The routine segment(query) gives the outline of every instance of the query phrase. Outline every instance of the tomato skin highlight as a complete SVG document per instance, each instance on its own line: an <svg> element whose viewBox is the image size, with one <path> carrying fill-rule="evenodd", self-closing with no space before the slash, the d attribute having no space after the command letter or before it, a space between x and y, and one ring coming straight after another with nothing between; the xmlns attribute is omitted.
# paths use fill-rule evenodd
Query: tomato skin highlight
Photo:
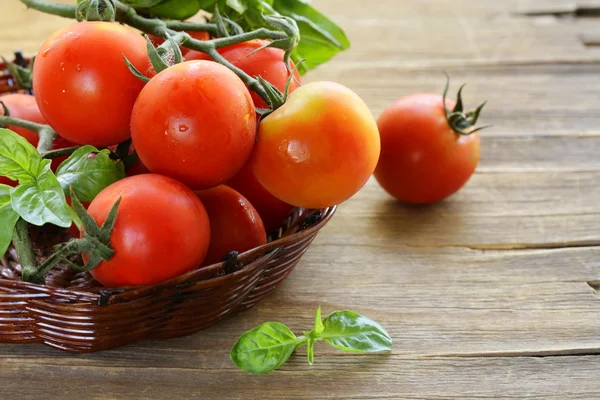
<svg viewBox="0 0 600 400"><path fill-rule="evenodd" d="M290 74L284 60L284 50L270 47L255 51L270 43L265 40L252 40L219 49L219 53L227 60L237 67L251 76L255 77L260 76L272 84L281 91L283 92ZM186 60L212 60L209 56L201 52L190 50L185 57ZM294 63L290 61L295 77L292 81L289 89L290 93L297 89L300 86L301 78L296 68ZM251 90L251 95L255 105L258 108L267 108L266 103L255 93Z"/></svg>
<svg viewBox="0 0 600 400"><path fill-rule="evenodd" d="M280 228L289 215L293 208L293 206L278 199L265 189L260 183L253 172L251 163L247 163L237 175L225 184L232 188L248 199L258 212L263 222L266 232L273 232Z"/></svg>
<svg viewBox="0 0 600 400"><path fill-rule="evenodd" d="M149 62L144 38L133 29L113 23L103 22L79 22L62 28L52 35L41 47L35 62L33 74L33 87L36 99L42 113L50 125L63 137L75 143L104 147L122 142L129 138L129 122L132 109L136 99L144 84L129 71L124 61L123 55L137 68L144 71Z"/></svg>
<svg viewBox="0 0 600 400"><path fill-rule="evenodd" d="M159 73L145 86L134 107L131 122L133 144L142 163L152 172L171 177L196 190L206 189L217 186L235 176L250 157L255 143L256 131L256 114L249 92L241 80L227 68L217 63L206 61L191 61L175 65Z"/></svg>
<svg viewBox="0 0 600 400"><path fill-rule="evenodd" d="M295 206L307 208L322 208L337 205L348 199L361 189L368 180L376 166L380 150L380 141L376 123L370 111L357 94L342 85L331 82L317 82L304 85L295 91L284 105L260 122L257 145L252 160L253 170L257 178L266 189L282 201Z"/></svg>
<svg viewBox="0 0 600 400"><path fill-rule="evenodd" d="M416 94L399 99L384 111L378 121L378 125L382 142L382 150L375 176L380 185L391 195L404 202L418 204L429 204L438 202L452 195L465 185L476 169L480 158L480 134L460 135L453 131L446 119L442 96L434 94ZM452 100L446 100L447 108L452 109L455 104Z"/></svg>
<svg viewBox="0 0 600 400"><path fill-rule="evenodd" d="M266 232L262 221L257 211L247 199L239 193L228 186L222 185L205 191L197 191L196 193L205 207L209 217L211 228L211 240L208 252L203 264L208 265L221 262L224 257L232 251L242 253L266 243Z"/></svg>
<svg viewBox="0 0 600 400"><path fill-rule="evenodd" d="M210 238L210 226L206 210L196 195L181 183L164 176L146 174L120 180L102 191L89 206L88 212L100 226L104 222L111 208L118 199L122 198L110 243L116 254L108 261L104 261L90 273L105 286L112 287L154 284L176 277L200 266L206 254Z"/></svg>

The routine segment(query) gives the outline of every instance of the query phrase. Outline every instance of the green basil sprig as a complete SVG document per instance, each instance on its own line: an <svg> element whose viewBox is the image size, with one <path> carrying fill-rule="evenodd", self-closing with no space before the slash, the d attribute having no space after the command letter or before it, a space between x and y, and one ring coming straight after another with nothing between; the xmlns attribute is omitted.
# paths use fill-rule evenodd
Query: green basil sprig
<svg viewBox="0 0 600 400"><path fill-rule="evenodd" d="M231 350L230 356L235 365L245 371L256 374L266 374L278 368L286 362L295 350L306 344L308 361L311 366L314 360L314 344L319 341L323 341L340 350L358 353L368 353L392 350L392 339L382 326L375 321L351 311L335 311L322 320L321 315L321 307L317 311L313 330L301 336L297 336L286 326L278 322L267 322L247 332L241 336Z"/></svg>
<svg viewBox="0 0 600 400"><path fill-rule="evenodd" d="M51 169L51 160L43 158L29 142L11 130L0 128L0 176L5 176L20 183L14 188L0 184L0 255L4 254L12 238L17 220L21 218L31 224L39 226L50 224L65 228L70 227L76 217L74 212L67 203L65 195L71 187L82 200L90 202L104 188L126 176L123 161L111 159L109 150L99 150L91 146L84 146L77 150L59 166L56 176Z"/></svg>

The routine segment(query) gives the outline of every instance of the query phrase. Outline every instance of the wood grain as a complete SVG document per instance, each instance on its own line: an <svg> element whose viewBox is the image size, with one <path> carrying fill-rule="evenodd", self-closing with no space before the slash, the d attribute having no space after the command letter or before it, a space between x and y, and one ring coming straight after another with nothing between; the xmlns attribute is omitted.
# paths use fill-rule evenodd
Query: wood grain
<svg viewBox="0 0 600 400"><path fill-rule="evenodd" d="M600 96L600 49L592 44L600 35L599 18L578 16L577 9L597 5L593 0L507 0L501 1L383 0L367 3L356 0L314 0L314 4L346 28L354 48L308 76L307 80L336 80L358 91L376 115L399 96L420 91L442 92L445 69L453 75L454 88L467 81L466 100L470 106L489 99L482 121L496 125L482 134L482 161L476 174L463 190L445 202L429 207L410 207L394 201L372 180L356 197L346 203L314 243L300 265L282 287L256 307L193 336L165 341L148 341L117 350L77 357L44 347L0 345L0 399L222 399L550 399L600 399L597 377L600 366L600 283ZM388 355L347 355L319 343L314 367L307 366L303 349L276 373L259 377L236 371L227 353L240 334L267 320L282 321L298 333L309 329L318 304L327 312L351 308L382 322L394 339L394 351ZM26 11L17 0L7 0L0 18L0 53L7 56L17 47L31 55L54 28L71 22Z"/></svg>

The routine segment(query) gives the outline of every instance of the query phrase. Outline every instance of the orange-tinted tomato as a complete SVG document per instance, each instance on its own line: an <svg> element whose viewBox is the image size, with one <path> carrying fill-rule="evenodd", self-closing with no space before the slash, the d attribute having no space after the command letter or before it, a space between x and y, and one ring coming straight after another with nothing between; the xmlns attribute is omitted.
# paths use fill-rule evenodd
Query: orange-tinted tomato
<svg viewBox="0 0 600 400"><path fill-rule="evenodd" d="M114 228L109 243L116 252L109 261L104 261L90 273L103 285L111 287L152 284L171 279L200 266L206 254L210 238L209 220L204 207L196 195L181 183L163 176L147 174L126 178L117 182L100 192L88 208L90 214L99 225L103 224L115 202L122 198Z"/></svg>
<svg viewBox="0 0 600 400"><path fill-rule="evenodd" d="M222 48L218 51L225 59L251 76L260 76L272 84L281 91L283 91L290 74L284 60L284 50L270 47L255 51L270 42L263 40L254 40ZM212 60L206 54L192 50L187 53L185 60ZM290 86L290 92L296 90L299 86L301 79L299 74L293 62L291 62L295 77ZM257 108L268 108L263 100L256 93L251 92L254 103Z"/></svg>
<svg viewBox="0 0 600 400"><path fill-rule="evenodd" d="M296 90L284 105L271 114L260 123L257 144L252 160L254 173L263 186L279 199L295 206L307 208L321 208L339 204L351 197L366 183L376 166L380 151L380 141L376 123L371 113L359 96L349 89L339 84L330 82L318 82L305 85Z"/></svg>
<svg viewBox="0 0 600 400"><path fill-rule="evenodd" d="M62 28L51 36L41 47L34 66L33 77L33 85L35 96L41 112L52 127L62 136L75 143L92 145L102 147L120 143L129 138L129 123L132 109L136 99L144 84L130 72L123 60L124 55L139 70L145 69L148 64L146 42L140 34L132 29L118 24L105 22L80 22Z"/></svg>
<svg viewBox="0 0 600 400"><path fill-rule="evenodd" d="M221 185L212 189L196 192L206 209L209 217L211 229L211 241L205 261L206 265L221 262L224 257L232 251L241 253L266 243L266 235L263 223L258 213L246 198L236 191L225 185Z"/></svg>
<svg viewBox="0 0 600 400"><path fill-rule="evenodd" d="M278 199L265 189L256 178L252 169L251 163L247 163L242 169L234 178L227 182L227 185L234 189L249 200L258 212L263 222L267 232L273 232L280 228L294 207Z"/></svg>
<svg viewBox="0 0 600 400"><path fill-rule="evenodd" d="M145 86L134 107L131 122L131 131L134 146L142 162L150 171L177 179L193 189L205 189L217 186L235 176L250 157L255 142L256 128L256 114L249 92L241 80L229 69L217 63L206 61L192 61L178 64L159 73Z"/></svg>
<svg viewBox="0 0 600 400"><path fill-rule="evenodd" d="M468 180L475 170L480 158L480 141L479 134L461 135L453 131L446 119L442 96L434 94L416 94L399 99L385 110L378 121L382 144L381 158L374 175L384 189L393 196L404 202L420 204L427 204L440 201L458 191ZM447 108L452 109L456 103L447 99Z"/></svg>

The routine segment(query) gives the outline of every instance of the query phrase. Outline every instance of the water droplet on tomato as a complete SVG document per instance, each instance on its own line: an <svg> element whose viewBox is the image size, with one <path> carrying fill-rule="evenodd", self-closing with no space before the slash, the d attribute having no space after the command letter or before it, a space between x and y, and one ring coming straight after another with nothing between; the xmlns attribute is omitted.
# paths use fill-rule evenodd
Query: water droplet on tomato
<svg viewBox="0 0 600 400"><path fill-rule="evenodd" d="M186 132L190 129L189 128L188 126L184 124L180 124L179 127L179 131L182 132Z"/></svg>
<svg viewBox="0 0 600 400"><path fill-rule="evenodd" d="M48 48L42 52L42 57L46 57L49 53L51 49L49 48Z"/></svg>
<svg viewBox="0 0 600 400"><path fill-rule="evenodd" d="M82 65L81 64L77 64L76 69L78 72L81 72L82 68Z"/></svg>
<svg viewBox="0 0 600 400"><path fill-rule="evenodd" d="M62 93L66 93L66 90L64 89L63 88Z"/></svg>
<svg viewBox="0 0 600 400"><path fill-rule="evenodd" d="M65 72L63 71L65 71L64 62L62 62L60 63L61 71Z"/></svg>

